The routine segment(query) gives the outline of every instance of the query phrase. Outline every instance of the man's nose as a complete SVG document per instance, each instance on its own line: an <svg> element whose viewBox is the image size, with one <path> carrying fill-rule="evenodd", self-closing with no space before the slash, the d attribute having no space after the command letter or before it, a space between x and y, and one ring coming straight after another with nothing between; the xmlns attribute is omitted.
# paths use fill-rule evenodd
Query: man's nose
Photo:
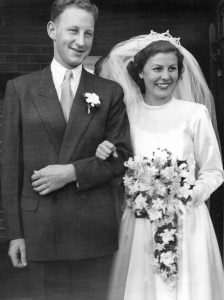
<svg viewBox="0 0 224 300"><path fill-rule="evenodd" d="M80 33L77 37L76 41L79 46L84 46L85 42L84 34Z"/></svg>

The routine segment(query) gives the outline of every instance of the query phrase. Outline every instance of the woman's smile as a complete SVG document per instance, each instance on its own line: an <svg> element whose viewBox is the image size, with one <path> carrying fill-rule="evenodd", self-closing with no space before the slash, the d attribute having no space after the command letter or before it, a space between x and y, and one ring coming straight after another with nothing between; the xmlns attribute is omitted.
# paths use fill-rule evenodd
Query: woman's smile
<svg viewBox="0 0 224 300"><path fill-rule="evenodd" d="M176 54L171 52L172 53L159 53L149 58L144 67L142 72L142 76L146 87L145 100L147 104L154 105L160 105L164 104L169 101L172 97L173 90L174 90L178 80L178 65L177 58Z"/></svg>

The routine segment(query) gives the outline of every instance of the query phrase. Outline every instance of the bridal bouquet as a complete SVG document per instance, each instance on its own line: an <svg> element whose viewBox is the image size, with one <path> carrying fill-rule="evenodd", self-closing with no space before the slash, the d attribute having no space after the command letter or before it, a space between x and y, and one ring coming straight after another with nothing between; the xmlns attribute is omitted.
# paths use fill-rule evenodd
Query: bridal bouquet
<svg viewBox="0 0 224 300"><path fill-rule="evenodd" d="M125 162L126 173L123 179L127 197L126 205L134 211L136 217L145 218L149 219L152 224L154 239L154 267L156 272L160 274L170 287L174 287L176 284L178 269L177 261L179 252L178 247L178 236L180 233L179 218L185 211L191 202L191 194L193 186L192 178L187 161L173 158L172 153L165 149L162 150L158 148L150 157L142 157L136 156Z"/></svg>

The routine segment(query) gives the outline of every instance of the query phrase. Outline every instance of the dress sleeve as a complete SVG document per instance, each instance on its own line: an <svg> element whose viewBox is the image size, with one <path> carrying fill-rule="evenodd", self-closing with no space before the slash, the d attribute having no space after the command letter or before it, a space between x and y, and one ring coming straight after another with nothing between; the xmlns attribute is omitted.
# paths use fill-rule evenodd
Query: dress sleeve
<svg viewBox="0 0 224 300"><path fill-rule="evenodd" d="M192 198L195 203L198 204L207 200L214 191L222 184L224 176L221 156L216 136L209 115L208 111L206 107L202 106L200 110L195 114L194 133L194 149L196 161L199 168L198 173L196 176L196 182L192 192Z"/></svg>

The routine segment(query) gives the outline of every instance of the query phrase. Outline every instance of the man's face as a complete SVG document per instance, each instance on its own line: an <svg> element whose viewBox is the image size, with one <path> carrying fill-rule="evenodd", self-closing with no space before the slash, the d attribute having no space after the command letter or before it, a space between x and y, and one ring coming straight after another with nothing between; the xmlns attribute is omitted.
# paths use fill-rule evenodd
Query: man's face
<svg viewBox="0 0 224 300"><path fill-rule="evenodd" d="M83 9L80 9L74 6L68 6L63 12L56 20L55 22L48 22L48 30L49 36L53 39L54 43L54 55L55 59L67 69L71 69L83 63L84 59L87 57L90 52L92 45L94 33L94 24L95 26L94 16L89 12Z"/></svg>

